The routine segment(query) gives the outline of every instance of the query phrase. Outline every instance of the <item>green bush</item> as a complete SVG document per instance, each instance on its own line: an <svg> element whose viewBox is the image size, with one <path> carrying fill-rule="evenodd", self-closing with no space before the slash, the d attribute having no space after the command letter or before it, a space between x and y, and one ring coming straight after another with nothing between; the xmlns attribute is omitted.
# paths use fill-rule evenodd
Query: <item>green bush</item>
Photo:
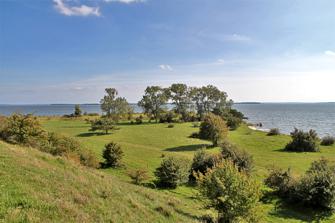
<svg viewBox="0 0 335 223"><path fill-rule="evenodd" d="M154 173L158 180L158 184L162 187L175 188L181 184L185 183L188 181L190 166L189 161L185 159L171 156L171 157L164 158L161 163L160 167L158 167Z"/></svg>
<svg viewBox="0 0 335 223"><path fill-rule="evenodd" d="M142 124L143 122L143 117L141 114L140 116L135 118L136 125L137 124Z"/></svg>
<svg viewBox="0 0 335 223"><path fill-rule="evenodd" d="M34 147L37 142L40 138L45 136L45 132L42 128L37 118L31 115L13 114L2 121L1 133L0 134L2 139L10 143L18 144L22 144Z"/></svg>
<svg viewBox="0 0 335 223"><path fill-rule="evenodd" d="M135 170L129 171L128 176L132 179L133 183L139 185L143 183L145 181L149 179L148 172L146 170L142 169L139 169Z"/></svg>
<svg viewBox="0 0 335 223"><path fill-rule="evenodd" d="M110 130L114 130L117 129L115 125L115 123L112 119L106 118L102 118L100 119L96 119L98 120L91 121L91 127L90 131L96 132L94 131L100 130L104 132L107 135Z"/></svg>
<svg viewBox="0 0 335 223"><path fill-rule="evenodd" d="M174 128L174 124L170 124L166 127L170 128Z"/></svg>
<svg viewBox="0 0 335 223"><path fill-rule="evenodd" d="M190 178L189 176L190 181L195 181L196 177L199 173L204 174L206 174L207 171L217 165L222 161L222 158L220 154L213 154L205 153L207 152L203 149L199 150L195 153L191 167L191 173Z"/></svg>
<svg viewBox="0 0 335 223"><path fill-rule="evenodd" d="M274 190L279 196L289 198L290 194L295 186L295 181L291 174L290 170L285 171L281 169L272 169L269 174L267 178L264 181L265 185L266 185Z"/></svg>
<svg viewBox="0 0 335 223"><path fill-rule="evenodd" d="M161 114L160 117L159 122L162 123L167 123L165 122L170 123L175 122L175 118L177 117L176 113L175 113L171 111L169 111L169 112Z"/></svg>
<svg viewBox="0 0 335 223"><path fill-rule="evenodd" d="M208 171L206 174L198 177L199 189L201 195L203 196L209 207L213 207L218 211L219 217L218 222L240 222L243 220L247 222L259 222L259 217L256 210L261 193L259 184L244 173L239 171L237 167L230 161L228 160L223 162L213 169Z"/></svg>
<svg viewBox="0 0 335 223"><path fill-rule="evenodd" d="M320 209L327 209L331 210L335 209L335 171L334 166L330 165L329 161L322 159L318 161L314 161L309 169L299 182L298 182L293 195L293 201L298 202L304 205Z"/></svg>
<svg viewBox="0 0 335 223"><path fill-rule="evenodd" d="M277 128L271 128L269 132L266 134L269 136L273 136L280 135L280 130Z"/></svg>
<svg viewBox="0 0 335 223"><path fill-rule="evenodd" d="M214 147L215 146L216 146L227 138L228 130L226 123L220 116L215 115L211 113L210 113L205 116L203 121L200 126L199 137L202 139L204 139L212 141Z"/></svg>
<svg viewBox="0 0 335 223"><path fill-rule="evenodd" d="M105 162L101 165L105 168L112 167L114 168L117 167L121 165L121 160L124 155L122 150L120 146L117 144L113 142L110 143L105 145L105 149L103 151L103 157L105 160Z"/></svg>
<svg viewBox="0 0 335 223"><path fill-rule="evenodd" d="M319 147L317 146L317 142L318 138L316 133L313 129L308 132L304 132L303 130L299 130L295 128L293 132L291 132L292 141L286 145L285 149L286 151L305 152L314 152L319 151Z"/></svg>
<svg viewBox="0 0 335 223"><path fill-rule="evenodd" d="M240 149L236 146L226 141L225 142L221 144L221 154L223 159L227 159L230 160L238 167L239 171L244 171L249 174L252 170L253 166L253 159L251 155L247 152L244 150Z"/></svg>
<svg viewBox="0 0 335 223"><path fill-rule="evenodd" d="M330 136L327 136L323 137L321 141L321 145L325 146L329 146L334 145L335 141L335 137Z"/></svg>

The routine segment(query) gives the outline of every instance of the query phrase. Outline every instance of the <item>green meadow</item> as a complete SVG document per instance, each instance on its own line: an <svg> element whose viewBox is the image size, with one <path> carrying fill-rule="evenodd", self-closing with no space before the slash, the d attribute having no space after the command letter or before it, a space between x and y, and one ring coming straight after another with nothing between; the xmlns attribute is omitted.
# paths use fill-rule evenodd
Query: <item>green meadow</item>
<svg viewBox="0 0 335 223"><path fill-rule="evenodd" d="M192 159L196 150L208 146L207 151L215 153L221 149L209 147L210 142L198 139L190 138L190 134L199 130L190 123L176 123L173 128L168 128L167 124L145 123L138 125L127 123L118 124L119 129L114 131L107 135L103 135L89 131L90 126L82 119L42 118L41 122L46 130L59 133L76 138L88 149L93 151L100 160L104 145L112 141L120 144L125 154L123 161L123 167L116 169L110 169L96 170L78 166L63 158L54 157L36 150L7 144L0 141L0 154L1 158L0 169L1 182L0 189L0 218L7 222L32 222L36 221L51 222L105 222L107 218L114 222L198 222L200 217L208 210L197 197L197 191L195 187L183 186L173 190L161 189L153 189L143 186L136 186L132 184L127 174L129 170L141 168L149 171L152 180L154 179L153 172L160 164L162 157L171 155L180 156ZM278 167L286 169L290 168L294 175L299 175L308 169L311 162L322 157L335 161L335 146L327 147L321 147L321 152L311 153L302 153L286 152L282 149L291 138L285 135L273 136L268 136L263 132L249 129L245 124L236 130L229 133L230 141L252 154L255 162L253 174L261 183L267 174L269 168ZM318 214L308 209L301 210L283 204L275 197L266 197L262 202L262 210L265 217L263 222L310 222L314 221L329 222L335 222L335 215L320 220ZM264 186L265 194L268 189Z"/></svg>

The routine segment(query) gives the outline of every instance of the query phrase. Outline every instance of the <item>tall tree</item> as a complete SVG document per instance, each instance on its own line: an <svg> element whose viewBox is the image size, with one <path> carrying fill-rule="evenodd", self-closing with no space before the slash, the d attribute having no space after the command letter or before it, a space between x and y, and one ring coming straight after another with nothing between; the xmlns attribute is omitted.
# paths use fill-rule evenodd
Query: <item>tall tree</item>
<svg viewBox="0 0 335 223"><path fill-rule="evenodd" d="M205 113L207 113L211 112L215 109L228 109L232 106L232 101L227 99L227 93L223 91L221 91L216 87L212 85L208 85L199 88L195 87L191 88L190 92L190 96L195 106L198 113L202 118Z"/></svg>
<svg viewBox="0 0 335 223"><path fill-rule="evenodd" d="M163 106L167 103L168 99L168 95L167 90L158 86L150 86L146 88L145 93L141 100L138 103L139 106L143 108L144 112L151 118L152 116L155 120L157 122L160 115L164 110L163 111Z"/></svg>
<svg viewBox="0 0 335 223"><path fill-rule="evenodd" d="M106 90L105 88L106 94L104 97L100 102L102 111L106 112L106 116L113 119L114 121L118 122L122 117L127 115L130 112L132 112L132 109L127 101L124 97L117 97L118 93L116 89L112 88L107 88Z"/></svg>
<svg viewBox="0 0 335 223"><path fill-rule="evenodd" d="M82 115L82 111L79 104L76 104L75 107L74 116L76 116L77 117Z"/></svg>
<svg viewBox="0 0 335 223"><path fill-rule="evenodd" d="M168 88L169 97L172 101L173 105L174 103L176 113L181 115L183 120L185 120L188 111L191 103L191 101L189 97L189 93L188 88L186 84L176 83L178 84L173 84Z"/></svg>

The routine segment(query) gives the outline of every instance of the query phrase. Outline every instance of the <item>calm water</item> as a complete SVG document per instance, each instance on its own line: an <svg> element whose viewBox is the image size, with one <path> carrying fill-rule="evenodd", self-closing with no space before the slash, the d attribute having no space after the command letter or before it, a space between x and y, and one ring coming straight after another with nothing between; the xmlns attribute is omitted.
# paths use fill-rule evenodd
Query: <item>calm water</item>
<svg viewBox="0 0 335 223"><path fill-rule="evenodd" d="M236 104L235 107L242 112L249 118L248 122L255 123L261 122L263 125L263 129L278 128L284 133L288 133L293 130L294 127L300 128L306 130L311 129L315 129L319 134L323 136L328 134L335 135L335 103L265 103L261 104ZM71 114L74 109L74 105L0 105L0 114L8 115L14 112L27 113L32 113L36 115L45 116ZM90 113L101 113L99 105L81 105L82 111ZM134 104L133 105L135 112L141 112L141 109Z"/></svg>

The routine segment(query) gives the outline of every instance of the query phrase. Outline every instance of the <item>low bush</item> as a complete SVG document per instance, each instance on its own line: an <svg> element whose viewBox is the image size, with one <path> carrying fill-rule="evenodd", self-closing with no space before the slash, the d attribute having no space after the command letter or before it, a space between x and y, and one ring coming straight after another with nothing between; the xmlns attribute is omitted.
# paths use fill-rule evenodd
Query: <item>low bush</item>
<svg viewBox="0 0 335 223"><path fill-rule="evenodd" d="M323 137L321 141L321 145L325 146L329 146L334 145L335 141L335 137L331 136L327 136Z"/></svg>
<svg viewBox="0 0 335 223"><path fill-rule="evenodd" d="M170 156L171 157L164 158L162 162L161 163L160 167L157 168L154 174L157 177L159 186L163 187L174 188L188 181L190 166L189 160L181 158Z"/></svg>
<svg viewBox="0 0 335 223"><path fill-rule="evenodd" d="M166 127L170 128L174 128L174 124L170 124Z"/></svg>
<svg viewBox="0 0 335 223"><path fill-rule="evenodd" d="M113 142L111 142L105 145L105 149L103 151L103 155L102 155L105 160L103 164L102 162L102 167L106 168L110 167L114 167L113 168L121 166L121 160L124 155L122 150L120 146L117 144Z"/></svg>
<svg viewBox="0 0 335 223"><path fill-rule="evenodd" d="M103 118L99 119L91 121L91 127L90 131L96 132L94 131L100 130L104 132L106 134L108 134L110 130L114 130L117 129L115 123L112 119L106 118Z"/></svg>
<svg viewBox="0 0 335 223"><path fill-rule="evenodd" d="M269 176L265 181L266 185L274 189L277 194L284 199L292 204L296 204L307 207L311 207L317 210L335 210L335 169L334 165L331 165L330 162L325 159L321 159L313 162L311 166L301 178L297 180L291 177L289 171L272 171Z"/></svg>
<svg viewBox="0 0 335 223"><path fill-rule="evenodd" d="M249 174L252 170L253 166L253 159L251 155L249 153L244 150L240 149L236 146L226 141L227 142L222 143L221 146L221 154L223 159L231 160L234 164L238 167L239 171L244 171Z"/></svg>
<svg viewBox="0 0 335 223"><path fill-rule="evenodd" d="M148 172L146 170L142 169L136 169L138 170L133 170L128 172L128 176L132 179L133 183L139 185L143 183L145 181L149 179Z"/></svg>
<svg viewBox="0 0 335 223"><path fill-rule="evenodd" d="M213 145L213 146L217 146L218 144L226 139L228 133L228 129L225 121L219 116L210 113L205 116L203 121L200 126L199 137L202 139L204 139L212 141Z"/></svg>
<svg viewBox="0 0 335 223"><path fill-rule="evenodd" d="M277 194L282 197L289 197L291 192L295 185L295 180L292 176L290 170L284 171L285 170L274 168L276 169L271 169L269 174L267 178L264 181L265 185L266 185L276 191Z"/></svg>
<svg viewBox="0 0 335 223"><path fill-rule="evenodd" d="M199 133L198 132L194 132L188 137L193 138L199 138Z"/></svg>
<svg viewBox="0 0 335 223"><path fill-rule="evenodd" d="M199 150L195 153L191 167L191 173L189 179L194 182L196 178L196 177L199 173L204 174L210 169L211 169L217 165L222 161L222 158L220 154L210 154L205 151L205 149L200 149L202 150Z"/></svg>
<svg viewBox="0 0 335 223"><path fill-rule="evenodd" d="M246 222L258 222L260 218L257 211L256 212L258 206L261 193L259 184L244 173L239 171L235 164L228 160L222 162L216 167L210 170L204 175L198 177L198 181L200 194L204 197L209 207L215 208L218 212L218 222L240 222L243 220Z"/></svg>
<svg viewBox="0 0 335 223"><path fill-rule="evenodd" d="M313 129L308 132L304 132L303 130L299 130L295 128L293 132L291 132L292 141L287 144L285 148L286 151L305 152L314 152L319 151L319 147L317 146L317 142L318 138L316 133Z"/></svg>
<svg viewBox="0 0 335 223"><path fill-rule="evenodd" d="M39 140L39 138L43 138L46 132L42 128L37 118L30 114L26 115L20 114L14 114L2 120L2 125L0 134L2 139L10 143L21 144L34 147L34 146Z"/></svg>
<svg viewBox="0 0 335 223"><path fill-rule="evenodd" d="M309 169L299 182L297 183L292 199L293 201L298 202L305 206L308 206L321 209L335 210L335 171L334 166L330 165L329 161L322 159L317 161L314 161Z"/></svg>
<svg viewBox="0 0 335 223"><path fill-rule="evenodd" d="M135 123L138 124L142 124L143 122L143 116L141 115L135 118Z"/></svg>
<svg viewBox="0 0 335 223"><path fill-rule="evenodd" d="M170 111L168 112L160 115L160 117L159 122L162 123L170 123L175 122L176 117L177 117L176 113L172 112L174 111Z"/></svg>
<svg viewBox="0 0 335 223"><path fill-rule="evenodd" d="M201 127L200 126L200 123L198 122L193 122L192 125L192 127L197 128Z"/></svg>
<svg viewBox="0 0 335 223"><path fill-rule="evenodd" d="M271 128L267 134L269 136L273 136L280 135L280 130L277 128Z"/></svg>

